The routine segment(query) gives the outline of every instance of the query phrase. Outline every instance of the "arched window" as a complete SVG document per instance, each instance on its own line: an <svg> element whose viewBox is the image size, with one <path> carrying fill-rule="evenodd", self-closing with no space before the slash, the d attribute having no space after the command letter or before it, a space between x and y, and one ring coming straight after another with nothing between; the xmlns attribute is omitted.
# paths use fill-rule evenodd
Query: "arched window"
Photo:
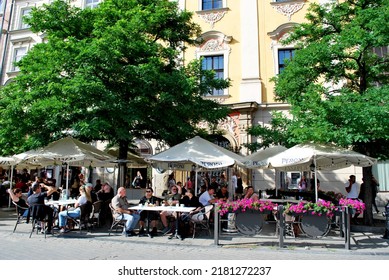
<svg viewBox="0 0 389 280"><path fill-rule="evenodd" d="M139 155L144 156L148 156L152 155L152 148L148 141L136 139L135 141L136 149L136 153Z"/></svg>
<svg viewBox="0 0 389 280"><path fill-rule="evenodd" d="M285 23L287 24L280 25L277 29L273 31L268 33L268 34L272 40L271 47L273 56L274 66L274 74L277 75L282 71L285 66L285 62L292 59L294 55L295 51L294 45L282 45L280 40L286 39L288 35L291 30L297 23Z"/></svg>

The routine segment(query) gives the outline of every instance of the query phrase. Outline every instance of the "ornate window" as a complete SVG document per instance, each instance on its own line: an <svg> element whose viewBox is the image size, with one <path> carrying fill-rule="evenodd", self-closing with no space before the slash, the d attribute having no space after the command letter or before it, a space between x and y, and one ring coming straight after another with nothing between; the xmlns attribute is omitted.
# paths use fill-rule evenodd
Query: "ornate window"
<svg viewBox="0 0 389 280"><path fill-rule="evenodd" d="M232 40L232 36L227 36L220 32L210 31L203 34L201 39L203 43L197 48L196 53L196 58L198 59L203 58L203 69L211 69L215 71L218 78L222 78L225 79L229 77L228 71L229 61L229 55L231 50L229 46L230 41ZM213 92L214 96L228 96L228 88L223 90L217 90Z"/></svg>
<svg viewBox="0 0 389 280"><path fill-rule="evenodd" d="M198 9L197 13L200 18L211 25L211 28L213 28L216 22L220 21L223 18L227 11L227 0L198 0Z"/></svg>
<svg viewBox="0 0 389 280"><path fill-rule="evenodd" d="M287 23L280 26L275 30L268 33L268 34L272 40L271 47L273 55L274 67L274 74L276 75L280 73L283 69L285 65L285 61L286 59L290 60L294 55L295 48L294 45L281 45L281 41L289 36L289 33L296 24L297 23Z"/></svg>

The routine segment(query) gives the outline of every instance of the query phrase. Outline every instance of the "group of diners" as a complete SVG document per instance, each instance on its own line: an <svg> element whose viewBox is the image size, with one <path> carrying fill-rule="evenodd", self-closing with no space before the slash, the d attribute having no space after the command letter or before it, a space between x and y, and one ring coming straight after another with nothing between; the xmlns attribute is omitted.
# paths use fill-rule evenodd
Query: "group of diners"
<svg viewBox="0 0 389 280"><path fill-rule="evenodd" d="M45 181L38 177L37 177L30 187L27 194L27 201L23 198L23 194L20 188L9 189L7 190L12 200L18 207L19 216L20 215L27 219L32 215L31 210L39 208L39 216L37 218L46 220L45 228L39 225L43 234L44 230L45 232L51 234L53 227L57 227L60 233L66 233L70 231L68 223L68 218L79 218L81 215L81 206L86 205L91 206L87 209L92 209L91 205L95 202L99 200L106 204L106 209L102 208L102 212L106 211L105 215L108 216L109 211L109 204L114 196L113 188L107 183L101 184L100 180L96 180L96 184L98 191L95 191L95 187L90 183L86 183L78 188L79 194L76 199L72 201L74 203L60 205L59 203L48 203L49 200L58 201L60 198L60 191L55 186L55 181L51 180Z"/></svg>
<svg viewBox="0 0 389 280"><path fill-rule="evenodd" d="M127 200L125 187L120 187L116 195L112 200L112 207L115 209L117 217L122 215L126 222L122 235L127 236L134 236L147 234L152 237L158 235L158 229L159 221L161 224L161 235L173 234L177 230L182 239L189 235L191 230L189 221L199 215L203 215L204 207L220 200L227 200L229 195L226 185L216 189L210 185L200 196L196 196L194 188L184 188L179 182L171 187L167 194L162 198L155 196L151 187L145 188L145 195L140 199L139 204L143 205L162 206L177 206L192 207L193 211L185 212L175 211L168 207L164 210L160 211L150 210L141 210L130 209L133 205ZM169 217L174 221L170 227L169 223ZM137 234L135 231L136 228L140 228ZM149 223L146 229L146 222Z"/></svg>
<svg viewBox="0 0 389 280"><path fill-rule="evenodd" d="M27 217L29 211L24 209L30 209L34 206L41 207L41 213L43 213L46 220L46 233L52 233L53 227L58 228L60 233L66 233L70 231L71 227L68 222L68 218L79 218L81 214L81 206L87 204L92 204L96 201L100 200L104 201L106 209L102 209L104 215L112 217L109 207L110 202L118 215L123 214L127 222L122 235L129 236L148 234L152 236L158 235L158 228L160 223L162 236L174 232L175 225L179 224L178 231L183 228L189 230L180 232L180 236L183 238L189 234L192 229L188 226L190 219L202 214L204 206L215 203L219 200L228 200L229 194L226 185L222 185L217 189L211 185L197 197L195 191L192 187L183 187L179 182L171 186L168 192L163 198L155 196L152 188L146 187L144 196L140 199L139 204L145 205L164 206L175 206L182 205L186 207L193 207L192 211L186 213L176 214L180 211L173 211L168 207L164 211L134 210L128 209L132 206L127 200L125 187L120 187L115 197L112 187L108 183L102 184L98 179L96 182L96 188L90 183L86 183L79 187L79 194L73 205L64 205L62 206L58 203L46 203L50 200L60 200L60 191L55 186L55 182L47 181L43 181L39 178L36 179L32 184L27 195L27 200L23 199L23 194L21 188L15 188L8 191L13 202L19 206L20 215ZM138 234L134 231L138 227Z"/></svg>

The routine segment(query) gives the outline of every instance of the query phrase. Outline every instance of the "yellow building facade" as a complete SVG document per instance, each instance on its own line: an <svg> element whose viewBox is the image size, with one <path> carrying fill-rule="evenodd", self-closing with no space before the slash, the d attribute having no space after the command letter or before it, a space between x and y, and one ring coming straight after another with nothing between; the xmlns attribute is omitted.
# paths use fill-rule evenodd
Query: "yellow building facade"
<svg viewBox="0 0 389 280"><path fill-rule="evenodd" d="M274 84L269 80L280 72L283 66L284 59L293 56L293 46L282 46L280 40L285 37L294 25L303 22L309 5L313 2L325 4L336 0L170 0L177 2L180 8L193 12L193 21L200 25L202 31L202 35L197 46L189 46L186 52L182 56L183 62L186 63L196 58L204 58L204 68L214 69L219 77L231 79L231 87L215 93L204 98L211 98L232 108L233 112L219 126L225 140L222 144L243 155L250 153L243 145L257 140L250 137L246 132L247 128L256 125L268 125L271 119L271 112L278 111L288 112L289 105L274 102ZM44 42L45 38L43 34L33 34L23 22L22 17L30 12L32 7L42 5L50 0L0 0L1 6L2 35L0 39L1 45L1 71L0 76L1 86L8 83L20 72L13 64L22 58L34 44ZM249 171L241 170L245 184L253 184L257 190L271 188L276 185L274 171L270 170L261 170ZM326 177L332 185L341 182L350 174L360 174L359 170L352 169ZM147 152L143 155L151 155L161 149L160 144L153 140L140 140L140 144ZM81 8L94 7L102 0L76 0L71 3ZM162 185L166 178L153 174L153 185ZM183 174L180 179L184 181L187 176ZM205 123L199 125L205 127Z"/></svg>

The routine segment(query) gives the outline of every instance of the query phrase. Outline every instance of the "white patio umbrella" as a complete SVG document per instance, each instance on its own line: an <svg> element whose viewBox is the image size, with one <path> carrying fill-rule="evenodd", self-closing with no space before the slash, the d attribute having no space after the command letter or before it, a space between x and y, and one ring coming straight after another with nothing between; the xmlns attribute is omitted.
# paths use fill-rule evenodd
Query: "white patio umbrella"
<svg viewBox="0 0 389 280"><path fill-rule="evenodd" d="M245 166L246 167L250 169L268 169L269 167L269 160L271 157L276 155L286 150L287 150L287 148L283 146L274 146L272 147L267 147L269 148L262 149L252 154L245 157L243 162ZM275 192L276 196L278 195L277 180L276 181Z"/></svg>
<svg viewBox="0 0 389 280"><path fill-rule="evenodd" d="M300 144L293 147L270 158L269 161L271 167L283 171L314 171L316 175L316 170L334 170L348 167L352 165L363 167L370 166L377 163L376 159L367 156L348 149L343 148L330 144L306 143L304 144ZM315 200L317 201L318 197L317 186L317 180L315 180Z"/></svg>
<svg viewBox="0 0 389 280"><path fill-rule="evenodd" d="M115 158L104 151L100 150L93 146L82 142L78 140L71 137L66 137L48 144L46 147L42 148L42 157L51 158L53 162L53 165L58 164L67 163L67 175L69 171L69 166L100 167L113 167L117 165L113 162ZM69 185L68 176L66 176L66 191L68 192Z"/></svg>
<svg viewBox="0 0 389 280"><path fill-rule="evenodd" d="M274 156L286 150L287 150L287 148L282 146L272 146L274 147L270 147L263 149L262 149L252 154L245 157L244 156L244 160L243 164L248 168L253 169L268 168L269 166L269 159Z"/></svg>
<svg viewBox="0 0 389 280"><path fill-rule="evenodd" d="M153 167L165 170L167 169L188 170L186 171L196 170L200 167L206 169L218 169L238 164L243 165L243 157L228 150L212 143L198 136L197 136L174 146L160 153L147 159L152 163ZM197 194L197 177L195 183L195 190Z"/></svg>
<svg viewBox="0 0 389 280"><path fill-rule="evenodd" d="M10 191L12 190L13 186L12 181L13 183L13 172L15 168L19 170L26 168L36 167L36 165L27 163L22 163L17 159L13 157L0 157L0 167L5 168L10 170L9 178L10 186ZM8 207L12 206L11 205L11 197L9 197Z"/></svg>
<svg viewBox="0 0 389 280"><path fill-rule="evenodd" d="M42 166L65 164L67 165L67 175L69 171L69 166L100 167L113 167L117 165L113 162L116 158L93 146L82 142L71 137L67 137L48 144L46 147L35 150L32 150L19 154L13 156L19 164L38 164ZM68 191L68 176L66 176L66 191Z"/></svg>

